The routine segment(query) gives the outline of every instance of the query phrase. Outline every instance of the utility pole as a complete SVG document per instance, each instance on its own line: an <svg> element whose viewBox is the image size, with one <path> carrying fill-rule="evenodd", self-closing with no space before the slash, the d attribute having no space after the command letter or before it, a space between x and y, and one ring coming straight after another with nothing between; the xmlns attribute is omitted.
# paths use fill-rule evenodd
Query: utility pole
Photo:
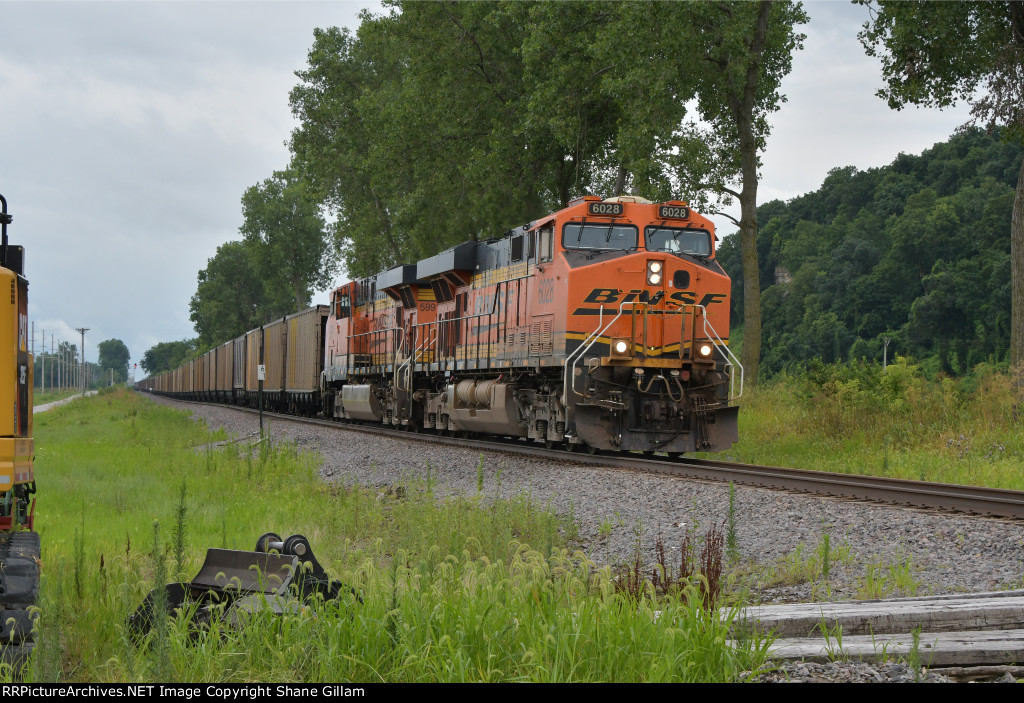
<svg viewBox="0 0 1024 703"><path fill-rule="evenodd" d="M81 335L81 368L83 372L85 363L84 354L84 334L91 328L76 328ZM82 394L85 394L85 375L80 370Z"/></svg>
<svg viewBox="0 0 1024 703"><path fill-rule="evenodd" d="M889 344L893 339L889 337L883 337L884 344L883 353L883 370L885 370L887 366L887 348Z"/></svg>

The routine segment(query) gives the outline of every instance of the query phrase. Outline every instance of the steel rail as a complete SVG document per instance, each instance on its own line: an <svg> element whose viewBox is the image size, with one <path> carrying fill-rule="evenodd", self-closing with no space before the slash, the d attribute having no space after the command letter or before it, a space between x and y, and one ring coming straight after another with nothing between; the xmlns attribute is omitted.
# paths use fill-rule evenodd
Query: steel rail
<svg viewBox="0 0 1024 703"><path fill-rule="evenodd" d="M1024 491L871 476L767 466L691 458L675 459L659 456L645 456L627 453L613 454L547 449L541 444L514 439L481 439L397 430L388 427L264 412L276 419L432 443L556 459L568 462L628 469L691 479L741 484L765 488L877 502L887 504L953 511L1024 520ZM251 413L257 410L238 406L171 399L180 402L206 404Z"/></svg>

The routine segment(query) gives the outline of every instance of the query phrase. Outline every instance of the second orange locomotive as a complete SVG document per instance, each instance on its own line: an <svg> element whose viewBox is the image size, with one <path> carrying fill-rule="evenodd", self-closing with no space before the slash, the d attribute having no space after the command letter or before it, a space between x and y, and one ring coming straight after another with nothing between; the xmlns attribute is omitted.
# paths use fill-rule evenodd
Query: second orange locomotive
<svg viewBox="0 0 1024 703"><path fill-rule="evenodd" d="M493 241L464 243L423 261L349 283L333 291L325 332L321 395L325 417L377 422L418 429L513 436L573 449L682 452L726 450L737 438L737 397L742 391L742 369L728 348L730 279L715 260L714 224L679 201L654 203L635 197L586 197Z"/></svg>

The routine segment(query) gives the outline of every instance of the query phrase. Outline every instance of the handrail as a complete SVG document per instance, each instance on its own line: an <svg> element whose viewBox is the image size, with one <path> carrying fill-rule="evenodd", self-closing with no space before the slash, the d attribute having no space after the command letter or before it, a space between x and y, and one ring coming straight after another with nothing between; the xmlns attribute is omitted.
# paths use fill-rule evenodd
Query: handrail
<svg viewBox="0 0 1024 703"><path fill-rule="evenodd" d="M429 322L419 323L413 326L415 328L437 326L436 334L432 342L436 343L439 339L440 334L440 324L461 323L461 322L493 315L496 311L499 294L496 289L490 310L477 313L469 314L456 318L451 318ZM479 350L480 342L480 333L478 329L475 347ZM439 350L435 349L435 359L440 363L441 355ZM467 324L466 331L467 340L470 331ZM467 342L460 345L467 348L470 346ZM479 360L479 352L477 352L477 360ZM488 344L492 343L488 340Z"/></svg>
<svg viewBox="0 0 1024 703"><path fill-rule="evenodd" d="M404 388L399 385L397 374L401 373L403 368L409 371L405 374L407 383L411 374L411 370L412 364L417 363L416 361L420 352L430 342L430 331L428 330L422 343L415 348L410 356L406 358L398 368L396 375L396 388L404 392L408 392L411 388L408 386ZM429 326L435 323L424 323L413 325L413 330L422 326ZM435 342L437 330L434 330L435 334Z"/></svg>
<svg viewBox="0 0 1024 703"><path fill-rule="evenodd" d="M433 340L428 336L424 338L424 342L416 348L413 358L412 363L419 363L418 361L419 355L421 350L425 350L431 344L437 341L437 337L439 336L439 329L433 329ZM436 321L435 323L424 323L428 326L432 324L436 325ZM429 335L431 331L428 329L427 334ZM420 325L416 325L417 328Z"/></svg>
<svg viewBox="0 0 1024 703"><path fill-rule="evenodd" d="M346 355L346 369L356 367L355 358L350 364L348 357L359 357L359 352L355 351L353 347L352 341L358 338L365 337L382 337L385 342L387 333L398 332L405 333L402 327L395 326L354 334L349 334L346 338L349 343ZM373 362L374 352L367 350L365 355L370 357L370 366L378 365ZM381 355L388 354L387 349Z"/></svg>
<svg viewBox="0 0 1024 703"><path fill-rule="evenodd" d="M398 362L401 357L406 341L406 336L404 328L396 327L396 329L399 330L400 334L395 336L399 338L399 343L395 345L395 349L393 353L393 358L392 363ZM399 389L398 382L398 376L401 366L402 365L396 365L393 374L393 386L397 389Z"/></svg>
<svg viewBox="0 0 1024 703"><path fill-rule="evenodd" d="M635 306L638 301L623 301L619 306L619 313L601 329L601 324L603 320L603 305L601 306L598 324L594 332L585 340L583 344L566 359L563 386L563 405L568 407L568 396L567 389L570 383L570 359L572 359L571 369L572 373L571 386L574 394L584 397L575 388L575 369L578 362L587 351L593 346L603 333L607 331L621 316L625 305Z"/></svg>
<svg viewBox="0 0 1024 703"><path fill-rule="evenodd" d="M736 400L742 396L744 384L744 368L738 359L720 337L708 319L707 311L705 306L697 304L692 307L699 308L702 312L704 331L708 338L726 361L726 369L730 366L734 366L740 370L740 389L738 394L734 394L735 388L735 376L730 373L730 401Z"/></svg>
<svg viewBox="0 0 1024 703"><path fill-rule="evenodd" d="M599 319L594 331L586 338L580 346L566 357L563 375L563 388L562 401L563 407L568 407L568 401L567 388L569 384L569 378L568 373L570 361L577 357L588 349L590 345L588 342L599 335L603 319L604 304L599 307Z"/></svg>

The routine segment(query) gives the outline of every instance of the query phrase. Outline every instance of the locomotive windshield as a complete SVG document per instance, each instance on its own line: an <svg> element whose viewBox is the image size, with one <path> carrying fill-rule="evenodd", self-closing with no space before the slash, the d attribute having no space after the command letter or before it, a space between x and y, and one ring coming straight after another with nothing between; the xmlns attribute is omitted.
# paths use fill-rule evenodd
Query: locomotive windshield
<svg viewBox="0 0 1024 703"><path fill-rule="evenodd" d="M706 230L687 229L658 226L647 226L645 230L645 242L647 251L660 251L704 257L711 256L711 236Z"/></svg>
<svg viewBox="0 0 1024 703"><path fill-rule="evenodd" d="M563 248L568 249L613 250L629 250L636 249L638 244L638 230L636 226L610 223L566 223L563 228Z"/></svg>

